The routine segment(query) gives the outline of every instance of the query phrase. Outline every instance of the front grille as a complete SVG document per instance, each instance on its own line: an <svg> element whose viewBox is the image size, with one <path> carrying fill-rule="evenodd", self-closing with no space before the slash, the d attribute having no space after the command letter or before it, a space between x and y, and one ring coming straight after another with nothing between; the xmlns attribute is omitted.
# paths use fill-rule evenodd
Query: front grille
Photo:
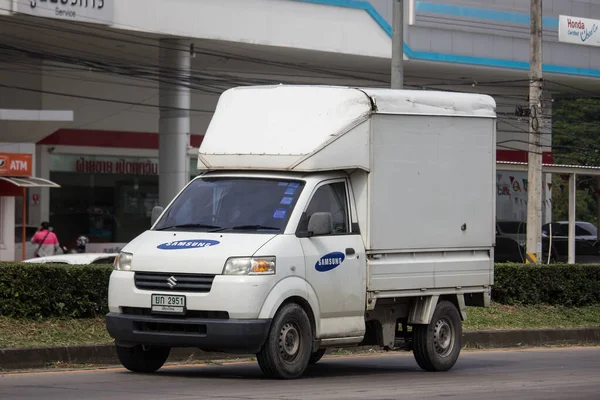
<svg viewBox="0 0 600 400"><path fill-rule="evenodd" d="M229 314L225 311L213 311L191 310L186 310L183 318L213 319L229 319ZM150 308L128 307L122 307L121 309L123 314L129 315L148 316L153 315ZM183 317L180 315L176 315L160 314L160 319L169 318L173 318L180 319Z"/></svg>
<svg viewBox="0 0 600 400"><path fill-rule="evenodd" d="M160 322L161 323L153 322L134 321L134 331L149 333L171 333L187 335L205 336L207 332L207 327L203 324L184 324Z"/></svg>
<svg viewBox="0 0 600 400"><path fill-rule="evenodd" d="M135 272L135 285L137 289L153 291L151 290L178 292L184 292L205 293L210 292L215 275L185 274L153 273L143 272ZM168 281L171 277L175 278L176 284L173 288L169 286Z"/></svg>

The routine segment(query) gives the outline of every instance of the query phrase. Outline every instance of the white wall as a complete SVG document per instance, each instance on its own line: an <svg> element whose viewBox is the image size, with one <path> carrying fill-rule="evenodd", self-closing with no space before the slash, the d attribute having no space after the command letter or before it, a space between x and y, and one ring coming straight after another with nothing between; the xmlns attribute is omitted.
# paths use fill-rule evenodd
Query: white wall
<svg viewBox="0 0 600 400"><path fill-rule="evenodd" d="M32 170L33 172L35 169L35 143L0 143L0 152L9 153L19 153L32 154L33 158L32 163L33 161Z"/></svg>
<svg viewBox="0 0 600 400"><path fill-rule="evenodd" d="M22 61L17 65L7 62L0 62L0 84L10 86L22 87L36 90L40 88L42 79L40 64L35 61L28 60L26 67ZM39 109L41 105L41 95L35 92L19 90L10 88L0 87L0 108L13 109Z"/></svg>
<svg viewBox="0 0 600 400"><path fill-rule="evenodd" d="M175 1L153 0L128 0L115 2L114 11L115 26L124 29L135 30L193 38L200 38L285 47L377 57L391 58L391 39L372 18L368 13L363 10L314 4L285 0L181 0Z"/></svg>
<svg viewBox="0 0 600 400"><path fill-rule="evenodd" d="M52 94L43 93L43 109L68 109L74 111L74 122L62 124L62 128L99 130L107 130L158 133L158 83L111 75L104 73L89 71L71 71L64 73L53 67L49 67L44 69L44 76L41 88L46 92L60 92L80 97L57 96ZM216 104L217 96L203 94L196 91L192 94L191 109L213 110ZM191 111L191 134L204 134L212 113ZM81 98L88 97L112 100L107 102ZM146 104L150 107L134 104Z"/></svg>
<svg viewBox="0 0 600 400"><path fill-rule="evenodd" d="M12 8L12 0L0 0L0 15L8 15L11 13L7 10L11 10Z"/></svg>

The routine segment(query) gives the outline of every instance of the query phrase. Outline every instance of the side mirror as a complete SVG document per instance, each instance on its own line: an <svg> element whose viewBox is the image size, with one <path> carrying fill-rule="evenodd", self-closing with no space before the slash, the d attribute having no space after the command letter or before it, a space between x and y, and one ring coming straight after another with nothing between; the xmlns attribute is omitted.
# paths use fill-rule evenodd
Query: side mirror
<svg viewBox="0 0 600 400"><path fill-rule="evenodd" d="M160 206L154 206L152 210L151 219L151 226L153 226L160 216L164 210L164 207Z"/></svg>
<svg viewBox="0 0 600 400"><path fill-rule="evenodd" d="M310 218L308 224L308 232L315 236L319 236L331 234L333 231L333 226L332 217L331 213L325 212L315 212Z"/></svg>

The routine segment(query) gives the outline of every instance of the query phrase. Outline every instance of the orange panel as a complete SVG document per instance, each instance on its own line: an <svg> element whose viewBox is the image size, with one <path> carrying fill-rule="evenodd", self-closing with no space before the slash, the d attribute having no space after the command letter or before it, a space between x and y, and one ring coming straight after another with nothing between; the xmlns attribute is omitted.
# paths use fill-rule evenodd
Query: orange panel
<svg viewBox="0 0 600 400"><path fill-rule="evenodd" d="M24 177L28 177L32 175L32 154L16 153L0 153L0 176Z"/></svg>

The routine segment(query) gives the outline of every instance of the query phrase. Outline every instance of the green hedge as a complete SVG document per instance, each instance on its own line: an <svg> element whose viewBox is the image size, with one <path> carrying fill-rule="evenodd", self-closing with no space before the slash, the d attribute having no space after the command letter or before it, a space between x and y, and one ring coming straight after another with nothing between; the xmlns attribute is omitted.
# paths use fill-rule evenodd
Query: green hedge
<svg viewBox="0 0 600 400"><path fill-rule="evenodd" d="M0 316L5 316L22 318L65 317L84 318L107 314L108 281L113 268L109 265L88 265L82 266L51 264L4 263L0 265Z"/></svg>
<svg viewBox="0 0 600 400"><path fill-rule="evenodd" d="M112 265L97 265L75 266L45 264L0 263L0 315L19 318L67 317L82 318L105 315L107 311L108 280L112 270ZM495 268L495 284L492 291L493 300L498 303L513 305L517 304L530 305L540 304L572 306L600 305L600 265L562 265L536 266L516 264L497 264Z"/></svg>
<svg viewBox="0 0 600 400"><path fill-rule="evenodd" d="M492 299L501 304L513 305L517 304L530 305L545 304L572 307L600 305L600 265L574 265L562 264L540 265L505 264L495 264L495 283L492 290Z"/></svg>

